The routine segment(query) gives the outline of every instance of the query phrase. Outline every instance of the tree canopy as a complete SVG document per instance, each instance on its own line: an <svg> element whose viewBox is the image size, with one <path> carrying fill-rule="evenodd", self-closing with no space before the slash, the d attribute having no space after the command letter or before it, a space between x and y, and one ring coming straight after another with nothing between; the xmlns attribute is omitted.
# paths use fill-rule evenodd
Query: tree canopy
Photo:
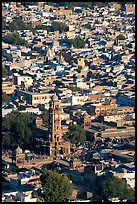
<svg viewBox="0 0 137 204"><path fill-rule="evenodd" d="M121 200L126 199L131 202L134 202L135 200L135 193L134 189L133 189L123 180L119 178L114 176L109 176L111 177L104 178L98 185L98 189L96 193L96 197L97 201L103 201L101 200L108 201L113 198L117 198Z"/></svg>
<svg viewBox="0 0 137 204"><path fill-rule="evenodd" d="M58 173L54 171L52 171L44 170L40 178L42 185L44 188L44 193L42 195L46 203L47 202L65 202L70 195L71 195L72 191L72 186L69 180L66 175L61 175Z"/></svg>
<svg viewBox="0 0 137 204"><path fill-rule="evenodd" d="M87 29L91 29L91 25L92 24L88 23L83 26Z"/></svg>
<svg viewBox="0 0 137 204"><path fill-rule="evenodd" d="M73 91L71 92L77 92L82 90L78 87L71 85L66 85L65 87L71 90Z"/></svg>
<svg viewBox="0 0 137 204"><path fill-rule="evenodd" d="M109 3L107 2L46 2L46 4L51 5L60 6L64 6L70 8L68 9L73 9L75 7L83 7L87 8L85 7L93 8L94 6L103 7Z"/></svg>
<svg viewBox="0 0 137 204"><path fill-rule="evenodd" d="M2 30L6 30L7 28L5 17L2 16Z"/></svg>
<svg viewBox="0 0 137 204"><path fill-rule="evenodd" d="M31 116L26 113L22 113L17 111L12 111L12 112L6 115L2 120L2 131L5 132L5 137L3 138L4 146L7 147L12 148L18 146L18 145L24 147L29 147L33 142L33 132L34 118L31 114Z"/></svg>
<svg viewBox="0 0 137 204"><path fill-rule="evenodd" d="M38 3L39 2L21 2L21 3L23 6L36 5L37 7Z"/></svg>
<svg viewBox="0 0 137 204"><path fill-rule="evenodd" d="M126 39L124 35L120 34L117 36L118 40L125 40Z"/></svg>
<svg viewBox="0 0 137 204"><path fill-rule="evenodd" d="M50 28L50 31L57 31L57 30L61 33L67 31L68 31L68 26L64 23L56 21L53 21L53 22Z"/></svg>
<svg viewBox="0 0 137 204"><path fill-rule="evenodd" d="M67 131L66 136L67 137L70 139L71 143L75 143L75 144L79 143L83 144L85 141L85 132L84 128L78 125L70 125L68 129L68 133Z"/></svg>
<svg viewBox="0 0 137 204"><path fill-rule="evenodd" d="M5 93L2 93L2 105L4 105L4 104L8 105L10 101L10 97Z"/></svg>
<svg viewBox="0 0 137 204"><path fill-rule="evenodd" d="M43 120L44 125L47 125L48 124L49 114L47 110L46 109L42 112L41 117Z"/></svg>
<svg viewBox="0 0 137 204"><path fill-rule="evenodd" d="M75 49L76 48L84 48L85 44L85 41L83 39L82 40L80 36L76 36L73 40L72 42Z"/></svg>
<svg viewBox="0 0 137 204"><path fill-rule="evenodd" d="M28 25L24 22L22 21L21 17L15 17L13 21L10 23L8 27L11 32L13 32L17 30L30 30L33 29L29 26L31 25Z"/></svg>
<svg viewBox="0 0 137 204"><path fill-rule="evenodd" d="M7 34L7 35L2 38L4 39L2 39L4 43L6 43L14 45L19 45L28 47L29 46L28 42L24 39L22 39L18 33L9 33L11 34Z"/></svg>
<svg viewBox="0 0 137 204"><path fill-rule="evenodd" d="M48 26L44 25L37 25L35 28L35 30L48 30Z"/></svg>
<svg viewBox="0 0 137 204"><path fill-rule="evenodd" d="M2 78L6 78L8 75L8 71L5 67L5 66L2 65Z"/></svg>
<svg viewBox="0 0 137 204"><path fill-rule="evenodd" d="M74 48L84 48L85 44L85 41L79 36L77 36L73 39L69 39L67 38L63 39L63 43L66 43L70 48L73 43Z"/></svg>

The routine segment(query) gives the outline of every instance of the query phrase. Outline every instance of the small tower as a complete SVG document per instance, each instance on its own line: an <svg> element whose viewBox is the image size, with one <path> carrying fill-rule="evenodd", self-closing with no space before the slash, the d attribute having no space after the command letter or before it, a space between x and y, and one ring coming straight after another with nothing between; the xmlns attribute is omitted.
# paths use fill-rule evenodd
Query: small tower
<svg viewBox="0 0 137 204"><path fill-rule="evenodd" d="M73 50L74 49L73 42L71 45L71 50Z"/></svg>
<svg viewBox="0 0 137 204"><path fill-rule="evenodd" d="M24 155L22 150L18 145L18 149L17 147L13 153L12 161L12 163L14 159L15 161L15 163L18 168L24 168L25 160L25 153Z"/></svg>
<svg viewBox="0 0 137 204"><path fill-rule="evenodd" d="M53 47L52 47L55 53L57 50L58 52L59 42L58 40L54 40L53 43Z"/></svg>
<svg viewBox="0 0 137 204"><path fill-rule="evenodd" d="M87 113L85 113L82 117L82 124L84 129L90 129L91 127L91 116Z"/></svg>
<svg viewBox="0 0 137 204"><path fill-rule="evenodd" d="M46 56L48 61L52 60L53 58L53 53L50 47L48 47Z"/></svg>
<svg viewBox="0 0 137 204"><path fill-rule="evenodd" d="M65 62L64 58L62 54L62 52L59 57L59 62L60 64L64 64Z"/></svg>

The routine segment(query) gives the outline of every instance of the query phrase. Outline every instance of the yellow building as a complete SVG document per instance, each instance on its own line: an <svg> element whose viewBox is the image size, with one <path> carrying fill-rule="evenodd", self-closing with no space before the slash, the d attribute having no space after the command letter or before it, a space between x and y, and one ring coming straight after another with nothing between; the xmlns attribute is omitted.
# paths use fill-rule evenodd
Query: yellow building
<svg viewBox="0 0 137 204"><path fill-rule="evenodd" d="M44 104L47 109L49 106L49 102L51 99L51 97L55 94L51 93L45 92L47 93L34 92L19 90L18 91L18 97L19 97L24 100L25 100L27 104L29 104L33 106L36 106L40 104Z"/></svg>

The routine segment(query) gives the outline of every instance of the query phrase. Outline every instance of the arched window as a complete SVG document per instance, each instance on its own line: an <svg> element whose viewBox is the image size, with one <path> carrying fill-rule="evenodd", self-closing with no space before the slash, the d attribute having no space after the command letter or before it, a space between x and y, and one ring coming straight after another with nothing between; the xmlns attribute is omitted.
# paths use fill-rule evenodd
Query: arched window
<svg viewBox="0 0 137 204"><path fill-rule="evenodd" d="M56 104L55 109L58 110L59 108L58 104L57 106Z"/></svg>

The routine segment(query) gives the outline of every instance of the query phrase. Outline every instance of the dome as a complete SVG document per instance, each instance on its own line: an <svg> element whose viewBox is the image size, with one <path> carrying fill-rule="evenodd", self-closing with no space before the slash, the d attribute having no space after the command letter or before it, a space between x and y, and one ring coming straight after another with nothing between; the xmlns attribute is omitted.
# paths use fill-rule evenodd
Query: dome
<svg viewBox="0 0 137 204"><path fill-rule="evenodd" d="M18 145L18 148L16 148L15 153L18 154L22 154L23 151L22 150Z"/></svg>
<svg viewBox="0 0 137 204"><path fill-rule="evenodd" d="M58 96L55 94L57 93L55 93L52 99L54 100L58 100Z"/></svg>
<svg viewBox="0 0 137 204"><path fill-rule="evenodd" d="M90 115L86 112L85 114L84 112L84 117L89 117Z"/></svg>

